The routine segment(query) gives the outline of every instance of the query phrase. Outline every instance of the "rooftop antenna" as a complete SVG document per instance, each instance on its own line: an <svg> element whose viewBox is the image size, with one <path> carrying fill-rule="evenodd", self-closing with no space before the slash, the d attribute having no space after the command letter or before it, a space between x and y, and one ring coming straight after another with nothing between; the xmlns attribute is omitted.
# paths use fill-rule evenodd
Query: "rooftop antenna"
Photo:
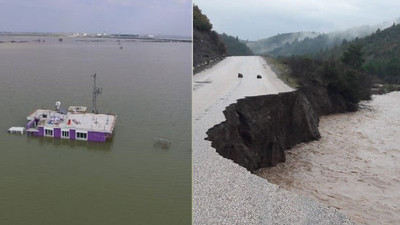
<svg viewBox="0 0 400 225"><path fill-rule="evenodd" d="M98 95L101 94L102 90L102 88L97 87L96 84L96 72L93 76L92 74L94 85L93 90L92 107L92 113L93 113L97 114L98 112L97 108L97 104L96 100Z"/></svg>

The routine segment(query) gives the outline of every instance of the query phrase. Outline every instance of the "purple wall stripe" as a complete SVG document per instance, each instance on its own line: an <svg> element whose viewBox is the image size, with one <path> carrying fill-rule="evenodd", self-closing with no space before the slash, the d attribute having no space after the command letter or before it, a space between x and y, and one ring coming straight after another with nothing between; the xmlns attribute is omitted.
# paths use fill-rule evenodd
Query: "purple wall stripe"
<svg viewBox="0 0 400 225"><path fill-rule="evenodd" d="M61 128L54 128L54 133L53 134L54 138L61 138Z"/></svg>
<svg viewBox="0 0 400 225"><path fill-rule="evenodd" d="M89 131L88 132L88 141L99 142L105 142L106 140L106 133L97 132Z"/></svg>
<svg viewBox="0 0 400 225"><path fill-rule="evenodd" d="M70 129L70 138L71 140L75 140L76 138L75 130L74 129Z"/></svg>

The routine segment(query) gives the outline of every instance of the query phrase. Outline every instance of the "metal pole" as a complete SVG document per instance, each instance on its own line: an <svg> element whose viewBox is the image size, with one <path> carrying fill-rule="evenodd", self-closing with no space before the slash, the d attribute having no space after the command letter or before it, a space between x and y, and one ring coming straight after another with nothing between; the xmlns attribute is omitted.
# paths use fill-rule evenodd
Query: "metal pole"
<svg viewBox="0 0 400 225"><path fill-rule="evenodd" d="M98 113L97 106L97 94L96 79L96 72L94 75L94 109L96 114Z"/></svg>
<svg viewBox="0 0 400 225"><path fill-rule="evenodd" d="M94 85L93 90L92 107L92 113L98 114L96 113L98 113L97 106L97 97L101 92L102 90L96 86L96 72L93 76L92 74L93 78Z"/></svg>

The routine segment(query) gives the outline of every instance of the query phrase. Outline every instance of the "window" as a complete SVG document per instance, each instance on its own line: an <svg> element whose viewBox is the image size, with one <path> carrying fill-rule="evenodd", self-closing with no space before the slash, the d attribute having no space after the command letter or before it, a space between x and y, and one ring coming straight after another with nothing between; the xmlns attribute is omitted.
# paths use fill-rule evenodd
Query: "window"
<svg viewBox="0 0 400 225"><path fill-rule="evenodd" d="M62 130L61 133L61 137L64 138L69 138L69 130Z"/></svg>
<svg viewBox="0 0 400 225"><path fill-rule="evenodd" d="M49 137L53 137L53 129L47 129L43 130L45 131L44 135Z"/></svg>
<svg viewBox="0 0 400 225"><path fill-rule="evenodd" d="M87 133L83 132L76 132L76 139L81 140L87 140Z"/></svg>

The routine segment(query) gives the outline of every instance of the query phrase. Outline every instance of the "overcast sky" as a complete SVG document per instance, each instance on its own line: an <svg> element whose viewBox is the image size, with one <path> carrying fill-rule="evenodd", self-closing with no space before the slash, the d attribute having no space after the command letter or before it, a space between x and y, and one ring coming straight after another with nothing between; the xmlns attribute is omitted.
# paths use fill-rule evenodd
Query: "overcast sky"
<svg viewBox="0 0 400 225"><path fill-rule="evenodd" d="M0 31L4 31L19 32L23 31L30 32L87 32L94 33L103 32L112 33L157 34L191 35L192 29L192 0L0 0Z"/></svg>
<svg viewBox="0 0 400 225"><path fill-rule="evenodd" d="M400 0L194 0L194 2L207 16L213 25L214 30L220 33L224 32L230 35L237 36L242 39L255 40L275 35L279 33L295 32L300 31L309 31L326 32L354 27L368 24L373 25L386 21L395 19L400 17Z"/></svg>

